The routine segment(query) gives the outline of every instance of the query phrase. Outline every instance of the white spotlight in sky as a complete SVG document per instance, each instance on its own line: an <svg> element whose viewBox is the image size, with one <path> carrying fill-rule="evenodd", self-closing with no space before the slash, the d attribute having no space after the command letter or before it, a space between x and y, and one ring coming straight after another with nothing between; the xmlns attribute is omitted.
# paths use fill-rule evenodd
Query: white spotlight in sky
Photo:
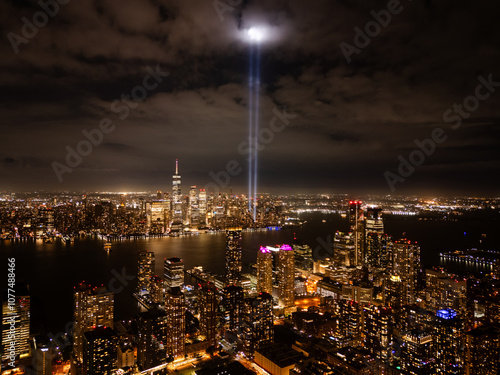
<svg viewBox="0 0 500 375"><path fill-rule="evenodd" d="M266 31L264 28L260 27L252 27L248 29L247 33L248 37L251 42L259 43L263 41L266 37Z"/></svg>

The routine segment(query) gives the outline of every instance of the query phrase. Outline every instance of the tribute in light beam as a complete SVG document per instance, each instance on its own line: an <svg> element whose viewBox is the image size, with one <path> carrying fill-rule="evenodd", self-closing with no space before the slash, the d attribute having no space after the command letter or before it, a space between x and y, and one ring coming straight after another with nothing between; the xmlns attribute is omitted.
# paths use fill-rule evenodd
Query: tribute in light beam
<svg viewBox="0 0 500 375"><path fill-rule="evenodd" d="M260 46L266 35L266 29L259 27L253 27L247 30L248 41L251 43L249 57L249 98L248 102L249 108L249 148L248 185L248 209L252 216L254 221L256 220L257 208L257 188L258 162L257 143L259 127L259 102L260 80Z"/></svg>

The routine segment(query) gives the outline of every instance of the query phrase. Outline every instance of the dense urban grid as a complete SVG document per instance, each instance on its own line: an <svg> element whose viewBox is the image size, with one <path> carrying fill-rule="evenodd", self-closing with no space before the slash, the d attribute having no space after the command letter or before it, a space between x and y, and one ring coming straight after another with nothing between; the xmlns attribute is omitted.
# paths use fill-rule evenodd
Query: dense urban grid
<svg viewBox="0 0 500 375"><path fill-rule="evenodd" d="M469 251L442 253L441 258L462 260L484 267L481 276L459 276L443 268L424 269L421 260L421 248L413 239L393 238L384 232L384 215L419 216L431 219L452 221L469 212L484 210L499 211L499 199L469 198L368 197L370 203L349 199L347 195L258 195L256 221L251 220L247 196L228 193L211 193L191 185L188 194L182 194L179 170L177 165L171 192L143 193L3 193L0 197L0 224L2 241L74 242L86 237L102 239L103 251L110 251L113 241L146 236L190 236L210 232L226 233L224 275L217 275L200 266L187 270L181 257L164 258L164 275L155 275L155 252L139 249L134 297L142 312L126 321L114 320L114 291L108 287L82 282L74 286L74 318L64 335L42 335L30 330L30 285L14 284L15 296L4 294L2 328L2 369L4 374L160 374L175 373L222 374L498 374L500 370L500 259L497 252L473 249ZM264 244L255 250L257 259L248 272L242 270L242 236L251 231L296 228L302 225L301 214L306 212L338 213L348 221L350 231L334 233L330 248L314 253L309 245L297 243L273 245ZM192 286L185 282L185 276L194 281Z"/></svg>

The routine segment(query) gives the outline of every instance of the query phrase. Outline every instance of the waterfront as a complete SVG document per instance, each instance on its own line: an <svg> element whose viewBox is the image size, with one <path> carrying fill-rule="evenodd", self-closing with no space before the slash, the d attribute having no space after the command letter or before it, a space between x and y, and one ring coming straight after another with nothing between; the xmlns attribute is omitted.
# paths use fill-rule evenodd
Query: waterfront
<svg viewBox="0 0 500 375"><path fill-rule="evenodd" d="M163 259L175 256L182 257L187 268L199 265L212 272L222 274L224 269L225 238L223 233L199 235L128 240L112 242L112 250L108 253L104 252L103 241L89 238L79 239L69 245L59 240L49 244L38 241L4 241L0 243L1 252L8 257L16 257L17 278L26 280L30 284L32 311L32 332L60 332L72 318L73 301L72 296L73 286L84 280L94 285L108 285L114 279L113 285L117 290L115 298L115 319L131 318L137 311L137 303L132 295L136 282L138 251L142 249L154 252L156 259L155 270L158 275L163 276ZM498 221L481 219L454 222L418 220L418 218L404 218L393 216L385 219L385 232L396 238L403 236L418 241L421 247L423 267L439 266L439 252L477 247L499 250ZM243 264L255 262L258 246L293 242L294 234L297 240L305 242L314 250L321 247L321 243L328 243L328 236L332 237L335 230L348 230L348 221L335 214L325 215L319 214L302 215L308 222L301 228L272 231L243 232ZM120 283L118 275L125 280Z"/></svg>

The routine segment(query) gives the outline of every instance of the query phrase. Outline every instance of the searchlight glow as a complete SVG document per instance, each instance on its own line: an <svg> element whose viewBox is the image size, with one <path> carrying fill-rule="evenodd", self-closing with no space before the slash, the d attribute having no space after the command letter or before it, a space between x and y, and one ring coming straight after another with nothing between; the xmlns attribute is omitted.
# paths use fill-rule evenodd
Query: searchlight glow
<svg viewBox="0 0 500 375"><path fill-rule="evenodd" d="M248 29L247 34L250 41L258 43L262 42L265 39L266 35L266 31L264 28L260 27L252 27Z"/></svg>

